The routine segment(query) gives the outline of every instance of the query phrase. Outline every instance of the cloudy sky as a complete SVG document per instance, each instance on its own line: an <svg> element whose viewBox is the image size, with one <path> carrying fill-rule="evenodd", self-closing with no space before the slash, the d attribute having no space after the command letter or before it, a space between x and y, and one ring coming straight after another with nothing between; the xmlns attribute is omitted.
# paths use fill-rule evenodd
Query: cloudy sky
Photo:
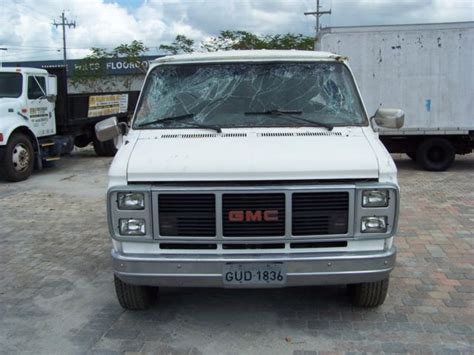
<svg viewBox="0 0 474 355"><path fill-rule="evenodd" d="M90 47L112 48L123 43L129 43L134 39L143 41L150 49L150 54L155 54L160 44L171 42L177 34L183 34L199 42L226 29L250 31L261 34L268 34L292 32L314 35L314 17L302 15L306 11L315 10L315 0L55 0L0 0L0 58L4 61L16 61L36 59L62 59L62 31L52 26L53 20L59 21L59 16L64 8L68 20L77 22L76 28L67 30L68 58L78 58L86 55ZM474 21L474 0L321 0L322 10L332 8L332 14L321 17L323 26L368 25L383 24Z"/></svg>

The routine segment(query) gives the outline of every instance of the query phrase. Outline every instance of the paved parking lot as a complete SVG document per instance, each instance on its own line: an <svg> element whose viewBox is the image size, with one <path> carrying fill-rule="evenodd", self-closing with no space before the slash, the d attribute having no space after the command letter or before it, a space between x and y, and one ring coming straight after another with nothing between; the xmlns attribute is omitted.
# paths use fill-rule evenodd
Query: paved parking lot
<svg viewBox="0 0 474 355"><path fill-rule="evenodd" d="M115 300L110 262L104 203L107 168L111 159L96 158L90 150L82 150L60 161L55 168L36 173L30 180L15 185L0 181L0 353L88 353L141 352L165 354L310 354L334 352L440 353L474 353L474 155L460 158L449 172L431 173L418 170L412 162L403 156L396 156L402 191L400 232L396 242L399 251L396 269L392 275L388 298L383 306L375 310L363 310L350 307L343 287L322 287L264 290L170 289L161 293L159 303L149 311L139 312L123 311Z"/></svg>

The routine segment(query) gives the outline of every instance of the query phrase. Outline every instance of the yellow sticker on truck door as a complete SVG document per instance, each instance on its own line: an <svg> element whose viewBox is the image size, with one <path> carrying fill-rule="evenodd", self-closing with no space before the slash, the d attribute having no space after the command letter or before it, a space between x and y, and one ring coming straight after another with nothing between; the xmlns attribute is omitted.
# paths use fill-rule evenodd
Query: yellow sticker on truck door
<svg viewBox="0 0 474 355"><path fill-rule="evenodd" d="M128 106L128 94L110 94L108 95L93 95L89 97L88 117L108 116L120 113L127 112Z"/></svg>

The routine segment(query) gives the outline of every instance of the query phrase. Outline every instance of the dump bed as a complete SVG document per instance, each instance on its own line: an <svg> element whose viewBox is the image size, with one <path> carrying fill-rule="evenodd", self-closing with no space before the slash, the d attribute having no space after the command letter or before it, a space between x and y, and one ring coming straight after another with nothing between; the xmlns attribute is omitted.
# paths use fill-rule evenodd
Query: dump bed
<svg viewBox="0 0 474 355"><path fill-rule="evenodd" d="M48 72L57 76L58 89L58 93L55 110L57 126L57 133L64 134L80 135L83 131L87 131L98 122L110 116L117 116L120 121L125 121L133 114L140 91L124 91L93 93L82 93L72 94L68 93L66 85L66 80L64 68L48 68Z"/></svg>

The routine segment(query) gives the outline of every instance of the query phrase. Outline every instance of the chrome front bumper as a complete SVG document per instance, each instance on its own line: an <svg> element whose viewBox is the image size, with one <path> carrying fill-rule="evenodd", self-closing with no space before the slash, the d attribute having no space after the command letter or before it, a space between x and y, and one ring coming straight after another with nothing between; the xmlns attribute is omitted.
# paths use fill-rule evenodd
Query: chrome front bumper
<svg viewBox="0 0 474 355"><path fill-rule="evenodd" d="M273 254L217 255L202 254L192 255L122 255L113 249L112 253L114 272L123 282L138 285L174 287L259 287L282 287L356 283L377 281L388 277L395 264L396 250L393 246L390 250L377 252L337 253ZM273 263L271 262L285 263L287 270L287 283L283 285L243 285L226 285L223 281L223 266L228 263Z"/></svg>

